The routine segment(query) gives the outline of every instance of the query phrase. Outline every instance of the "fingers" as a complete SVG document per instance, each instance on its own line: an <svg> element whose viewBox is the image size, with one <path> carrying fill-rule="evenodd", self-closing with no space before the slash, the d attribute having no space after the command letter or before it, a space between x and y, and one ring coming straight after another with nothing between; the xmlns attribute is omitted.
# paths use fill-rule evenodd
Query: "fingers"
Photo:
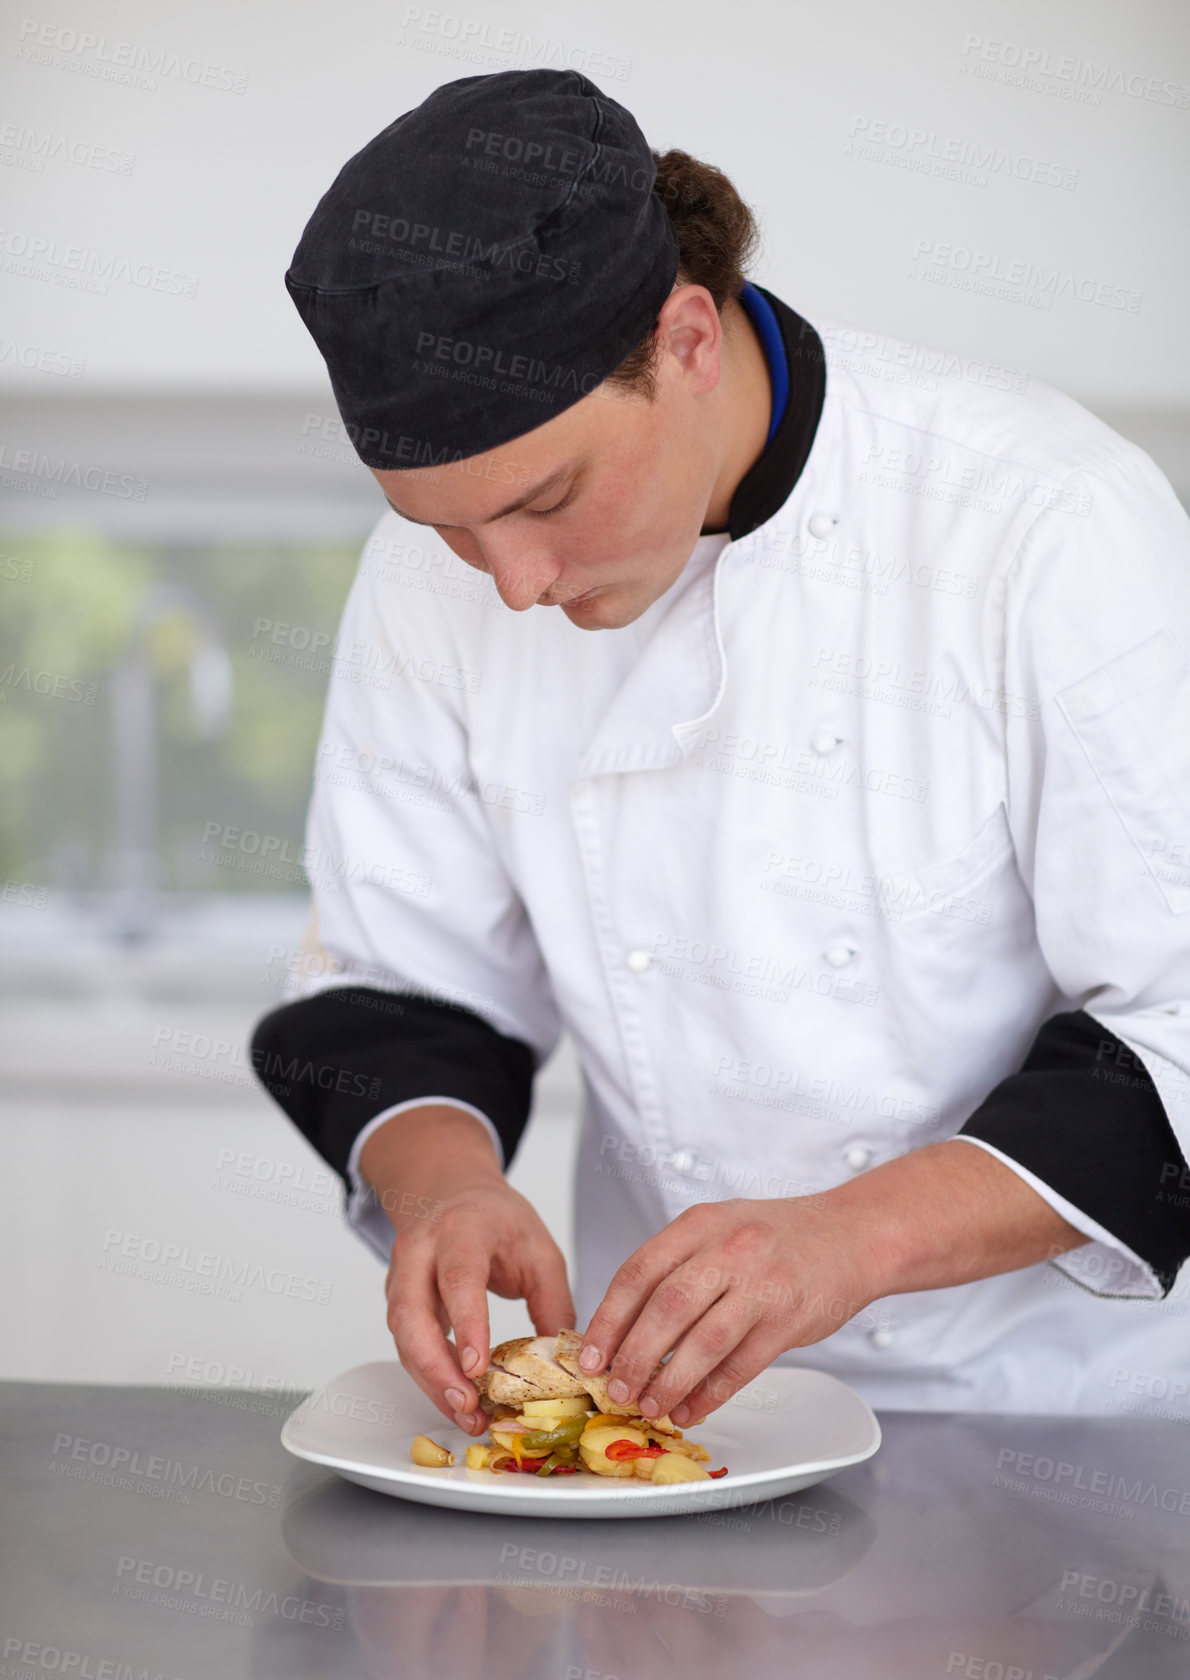
<svg viewBox="0 0 1190 1680"><path fill-rule="evenodd" d="M758 1323L740 1340L722 1360L695 1385L682 1402L668 1408L673 1421L681 1428L692 1418L702 1418L724 1404L771 1364L785 1346L779 1336L775 1336L771 1327Z"/></svg>
<svg viewBox="0 0 1190 1680"><path fill-rule="evenodd" d="M658 1416L667 1409L654 1397L672 1359L653 1377L664 1355L681 1347L691 1336L698 1338L686 1351L686 1365L692 1367L688 1389L750 1328L751 1318L741 1322L741 1302L733 1299L719 1272L688 1262L663 1281L649 1298L612 1362L607 1392L615 1403L638 1402L645 1416ZM676 1399L678 1394L671 1378L663 1384L664 1392Z"/></svg>
<svg viewBox="0 0 1190 1680"><path fill-rule="evenodd" d="M437 1258L437 1288L448 1321L454 1331L456 1355L460 1369L466 1377L473 1377L488 1368L490 1343L487 1291L489 1260L486 1250L476 1242L459 1242L443 1247ZM469 1398L462 1410L468 1413L474 1411Z"/></svg>
<svg viewBox="0 0 1190 1680"><path fill-rule="evenodd" d="M562 1329L575 1327L576 1314L566 1274L565 1260L558 1248L551 1243L550 1249L538 1260L526 1282L525 1299L530 1318L538 1335L553 1335Z"/></svg>
<svg viewBox="0 0 1190 1680"><path fill-rule="evenodd" d="M510 1207L489 1197L472 1198L449 1209L433 1226L411 1225L399 1232L394 1242L387 1282L389 1326L402 1362L424 1393L451 1419L470 1434L483 1433L489 1419L479 1406L474 1381L491 1362L487 1292L524 1299L537 1333L545 1336L574 1325L576 1316L561 1251L527 1204Z"/></svg>
<svg viewBox="0 0 1190 1680"><path fill-rule="evenodd" d="M611 1362L608 1384L609 1399L618 1404L637 1402L640 1396L653 1393L656 1379L650 1380L665 1355L678 1348L686 1334L704 1330L716 1302L731 1294L728 1277L721 1269L701 1264L702 1255L681 1265L659 1283L644 1304ZM736 1329L731 1341L739 1340L752 1321L741 1322L739 1302L730 1318L722 1305L718 1316L710 1320L713 1354L691 1377L689 1385L713 1365L725 1348L724 1339L732 1322ZM645 1416L657 1416L667 1408L647 1401L642 1407Z"/></svg>
<svg viewBox="0 0 1190 1680"><path fill-rule="evenodd" d="M672 1355L656 1374L642 1386L638 1401L643 1416L656 1416L669 1412L714 1371L731 1358L753 1328L755 1317L748 1309L747 1303L736 1292L727 1292L692 1321L676 1344Z"/></svg>
<svg viewBox="0 0 1190 1680"><path fill-rule="evenodd" d="M390 1275L388 1322L402 1364L422 1390L455 1424L473 1434L487 1425L483 1413L477 1411L477 1391L462 1371L444 1332L443 1317L449 1322L449 1306L440 1298L433 1246L413 1241L398 1258L395 1252ZM486 1349L486 1322L482 1338ZM472 1319L471 1334L477 1333Z"/></svg>
<svg viewBox="0 0 1190 1680"><path fill-rule="evenodd" d="M695 1251L698 1240L696 1232L698 1209L693 1207L682 1214L662 1231L643 1244L617 1269L598 1308L588 1324L579 1358L581 1369L590 1373L604 1370L617 1359L626 1337L658 1285ZM619 1360L615 1375L629 1383L630 1392L636 1392L656 1362L672 1343L672 1338L654 1354L650 1364L639 1369L635 1361L630 1373L627 1360ZM639 1361L644 1349L639 1346L632 1350Z"/></svg>

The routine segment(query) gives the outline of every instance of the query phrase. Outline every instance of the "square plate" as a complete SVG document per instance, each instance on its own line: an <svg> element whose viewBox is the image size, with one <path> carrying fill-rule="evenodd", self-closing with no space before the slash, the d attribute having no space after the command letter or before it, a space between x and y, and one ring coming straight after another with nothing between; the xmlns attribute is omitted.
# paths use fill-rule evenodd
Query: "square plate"
<svg viewBox="0 0 1190 1680"><path fill-rule="evenodd" d="M361 1365L332 1380L299 1405L284 1424L280 1441L289 1452L370 1489L420 1503L490 1513L579 1518L640 1517L726 1509L798 1491L875 1454L882 1438L879 1423L867 1404L845 1384L829 1374L803 1367L771 1367L688 1435L708 1448L714 1468L725 1463L729 1474L712 1482L681 1483L655 1488L642 1480L610 1479L585 1470L557 1479L468 1470L461 1456L474 1439L446 1420L395 1360ZM426 1433L457 1456L454 1466L425 1469L410 1462L410 1444L418 1433Z"/></svg>

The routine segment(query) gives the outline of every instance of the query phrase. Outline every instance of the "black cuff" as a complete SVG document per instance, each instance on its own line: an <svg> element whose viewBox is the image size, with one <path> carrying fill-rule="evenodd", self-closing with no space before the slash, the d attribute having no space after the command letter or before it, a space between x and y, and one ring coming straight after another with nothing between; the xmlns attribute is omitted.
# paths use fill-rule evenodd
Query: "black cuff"
<svg viewBox="0 0 1190 1680"><path fill-rule="evenodd" d="M428 1095L450 1096L472 1104L490 1119L503 1144L506 1168L511 1162L529 1116L535 1060L531 1046L497 1031L472 1011L415 994L389 992L367 987L346 986L327 989L274 1010L257 1024L251 1043L251 1060L258 1078L320 1155L347 1182L347 1164L356 1136L373 1117L397 1103Z"/></svg>
<svg viewBox="0 0 1190 1680"><path fill-rule="evenodd" d="M1083 1010L1053 1016L1039 1031L1020 1072L999 1082L958 1133L985 1141L1022 1166L1128 1246L1151 1266L1167 1295L1180 1267L1190 1254L1190 1172L1150 1074L1131 1049Z"/></svg>

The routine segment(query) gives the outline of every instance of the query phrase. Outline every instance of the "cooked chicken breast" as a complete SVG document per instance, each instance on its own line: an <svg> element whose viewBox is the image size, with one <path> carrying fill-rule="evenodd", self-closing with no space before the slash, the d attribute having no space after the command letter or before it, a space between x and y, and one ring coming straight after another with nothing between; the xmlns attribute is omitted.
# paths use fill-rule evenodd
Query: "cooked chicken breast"
<svg viewBox="0 0 1190 1680"><path fill-rule="evenodd" d="M482 1397L485 1393L491 1400L513 1404L529 1400L576 1397L587 1392L583 1383L565 1371L555 1360L556 1337L520 1337L500 1344L492 1350L488 1369L473 1380Z"/></svg>
<svg viewBox="0 0 1190 1680"><path fill-rule="evenodd" d="M601 1413L628 1416L643 1416L634 1403L618 1403L611 1400L607 1391L607 1375L603 1373L589 1375L581 1371L577 1361L583 1338L577 1331L563 1330L556 1339L556 1360L562 1369L570 1373L593 1399ZM649 1421L652 1426L666 1433L675 1433L677 1427L666 1413ZM662 1366L659 1362L653 1369L650 1379L658 1374Z"/></svg>
<svg viewBox="0 0 1190 1680"><path fill-rule="evenodd" d="M588 1375L577 1364L583 1338L576 1330L564 1330L556 1337L525 1337L508 1340L492 1349L489 1368L474 1379L486 1412L495 1403L517 1405L526 1401L576 1397L587 1393L601 1413L629 1417L642 1415L635 1404L620 1404L609 1399L606 1374ZM649 1421L651 1426L665 1433L676 1433L676 1427L667 1414Z"/></svg>

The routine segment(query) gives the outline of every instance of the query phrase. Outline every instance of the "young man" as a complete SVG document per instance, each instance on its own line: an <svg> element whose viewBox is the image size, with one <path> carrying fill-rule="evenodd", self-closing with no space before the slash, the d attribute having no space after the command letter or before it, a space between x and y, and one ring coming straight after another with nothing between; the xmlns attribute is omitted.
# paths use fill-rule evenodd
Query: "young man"
<svg viewBox="0 0 1190 1680"><path fill-rule="evenodd" d="M610 1369L621 1397L681 1420L716 1408L776 1359L828 1368L883 1407L1105 1412L1116 1371L1165 1372L1188 1365L1175 1277L1190 1248L1183 1144L1190 1135L1190 869L1190 545L1186 517L1150 460L1056 391L906 345L865 362L841 328L812 324L743 274L756 230L728 181L680 151L656 158L631 116L579 73L537 70L463 79L440 88L348 162L311 217L285 279L327 365L347 431L388 501L347 602L318 754L310 827L316 917L298 998L260 1023L253 1050L263 1081L350 1187L349 1217L388 1261L389 1322L403 1363L445 1413L481 1430L473 1377L489 1357L486 1290L524 1299L539 1333L585 1323L588 1369ZM567 1028L584 1072L574 1301L556 1244L503 1174L527 1119L533 1074ZM900 383L880 373L926 358L930 375Z"/></svg>

